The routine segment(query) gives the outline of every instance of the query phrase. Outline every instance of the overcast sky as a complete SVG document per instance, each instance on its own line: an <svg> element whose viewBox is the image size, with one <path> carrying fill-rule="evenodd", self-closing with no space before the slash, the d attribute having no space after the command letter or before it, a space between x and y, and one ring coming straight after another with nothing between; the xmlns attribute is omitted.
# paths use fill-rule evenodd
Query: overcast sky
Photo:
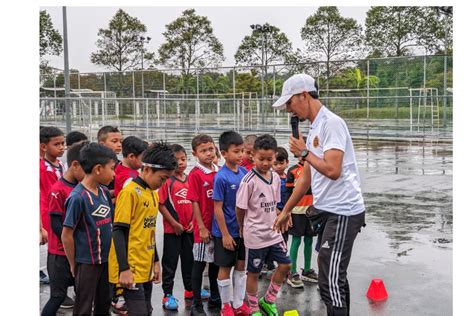
<svg viewBox="0 0 474 316"><path fill-rule="evenodd" d="M224 46L225 61L223 65L230 66L234 65L234 55L243 38L251 33L250 24L262 24L266 22L276 26L287 35L294 48L304 48L304 44L301 40L300 31L309 15L314 14L319 7L195 7L197 14L207 16L211 23L214 33ZM90 54L97 49L95 45L99 28L107 28L108 22L120 7L67 7L69 50L69 67L85 72L102 71L107 69L95 65L90 62ZM121 7L130 15L137 18L147 26L147 35L153 39L146 47L155 53L164 40L162 33L165 31L165 26L177 18L186 7ZM355 18L363 27L366 13L369 7L338 7L342 16ZM62 34L63 30L62 23L62 7L40 7L46 9L51 16L55 28ZM63 56L47 56L51 66L63 69Z"/></svg>

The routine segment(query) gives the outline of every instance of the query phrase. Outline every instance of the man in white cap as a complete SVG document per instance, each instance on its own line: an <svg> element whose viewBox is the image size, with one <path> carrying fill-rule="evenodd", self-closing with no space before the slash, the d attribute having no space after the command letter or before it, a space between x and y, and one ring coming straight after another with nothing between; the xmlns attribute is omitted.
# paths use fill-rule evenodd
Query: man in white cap
<svg viewBox="0 0 474 316"><path fill-rule="evenodd" d="M291 210L302 197L311 185L314 207L317 211L318 221L320 225L319 274L319 285L321 296L327 308L327 315L349 315L350 295L349 285L347 279L347 270L351 255L353 244L358 232L365 223L365 208L360 186L360 180L352 141L346 124L343 119L332 112L320 102L318 90L312 77L305 74L296 74L285 81L282 90L282 95L272 106L278 109L286 108L287 112L298 117L300 121L310 120L311 124L306 143L303 140L301 132L298 139L290 136L290 151L305 161L303 174L299 180L294 191L274 225L274 229L278 231L286 231L291 224Z"/></svg>

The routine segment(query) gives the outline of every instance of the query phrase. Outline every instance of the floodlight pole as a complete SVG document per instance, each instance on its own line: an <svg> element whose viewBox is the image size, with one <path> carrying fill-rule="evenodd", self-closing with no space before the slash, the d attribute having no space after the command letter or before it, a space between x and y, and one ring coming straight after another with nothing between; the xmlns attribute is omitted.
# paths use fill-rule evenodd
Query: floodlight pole
<svg viewBox="0 0 474 316"><path fill-rule="evenodd" d="M66 131L68 134L71 130L71 121L70 100L69 101L70 94L70 84L69 71L68 48L67 23L67 17L66 6L63 6L63 37L64 59L64 71L65 93L65 101L66 123Z"/></svg>

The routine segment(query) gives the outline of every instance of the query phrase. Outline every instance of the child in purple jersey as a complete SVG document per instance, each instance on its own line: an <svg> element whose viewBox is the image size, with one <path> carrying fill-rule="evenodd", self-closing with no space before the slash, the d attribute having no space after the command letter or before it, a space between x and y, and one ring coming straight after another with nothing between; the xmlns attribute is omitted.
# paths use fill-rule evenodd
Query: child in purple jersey
<svg viewBox="0 0 474 316"><path fill-rule="evenodd" d="M276 140L270 135L262 135L256 139L253 154L255 165L242 180L237 195L236 213L246 249L247 278L246 291L251 312L250 315L261 315L259 307L268 315L278 315L275 303L276 297L291 266L291 261L287 254L286 245L282 235L271 228L277 216L276 207L281 199L281 180L277 173L270 171L274 160L277 144ZM277 261L278 265L264 298L257 300L259 274L262 269L265 260Z"/></svg>
<svg viewBox="0 0 474 316"><path fill-rule="evenodd" d="M115 154L111 149L96 143L86 144L80 151L79 162L85 173L85 177L70 194L65 204L66 212L61 238L72 274L75 278L76 299L73 311L73 315L90 315L93 308L95 315L109 314L111 299L109 292L108 273L108 259L112 236L113 205L109 192L103 185L111 182L114 176Z"/></svg>

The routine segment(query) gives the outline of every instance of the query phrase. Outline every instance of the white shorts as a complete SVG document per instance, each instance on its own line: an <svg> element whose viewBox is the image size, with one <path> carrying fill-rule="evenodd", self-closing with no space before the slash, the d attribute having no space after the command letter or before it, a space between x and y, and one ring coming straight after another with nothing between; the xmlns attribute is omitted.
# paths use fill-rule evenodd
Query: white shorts
<svg viewBox="0 0 474 316"><path fill-rule="evenodd" d="M211 263L214 262L214 241L212 240L211 239L209 243L194 243L193 248L193 253L194 261Z"/></svg>

